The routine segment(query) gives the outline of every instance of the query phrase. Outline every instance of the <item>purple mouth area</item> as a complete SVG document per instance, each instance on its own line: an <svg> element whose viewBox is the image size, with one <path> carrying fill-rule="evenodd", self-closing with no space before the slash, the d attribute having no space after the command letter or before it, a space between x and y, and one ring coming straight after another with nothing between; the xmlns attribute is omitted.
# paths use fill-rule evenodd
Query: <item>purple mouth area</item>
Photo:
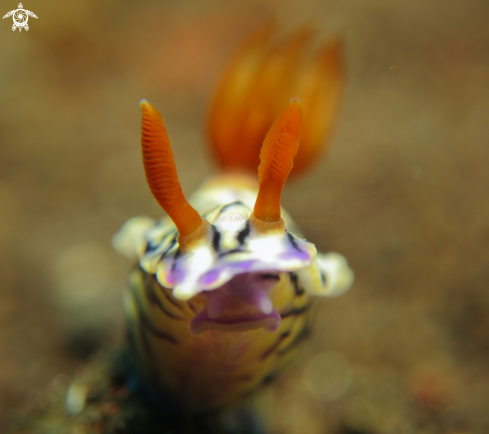
<svg viewBox="0 0 489 434"><path fill-rule="evenodd" d="M208 301L207 306L200 312L196 316L190 324L190 333L195 336L207 330L238 331L244 331L262 328L267 332L273 333L280 327L281 319L279 314L274 308L269 296L270 291L280 280L280 275L272 273L246 273L237 275L221 287L204 292Z"/></svg>

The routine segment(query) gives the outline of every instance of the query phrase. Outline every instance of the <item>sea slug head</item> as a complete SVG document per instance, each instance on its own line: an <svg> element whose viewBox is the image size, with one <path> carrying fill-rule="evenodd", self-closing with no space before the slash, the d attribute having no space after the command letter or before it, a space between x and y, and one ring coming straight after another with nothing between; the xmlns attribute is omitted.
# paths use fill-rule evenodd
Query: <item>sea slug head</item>
<svg viewBox="0 0 489 434"><path fill-rule="evenodd" d="M302 111L297 101L292 101L271 127L264 141L260 155L261 163L258 169L259 192L253 209L240 201L218 206L201 216L184 197L178 178L173 155L162 117L155 107L143 100L141 104L143 115L142 142L143 158L148 184L157 201L169 216L152 224L139 218L128 222L121 232L120 239L124 239L124 234L135 234L140 229L136 250L140 265L148 273L155 274L160 285L171 290L176 299L185 301L198 298L202 307L190 324L190 333L197 335L207 330L241 331L261 328L273 333L280 327L280 316L274 305L272 293L280 286L284 273L301 270L311 265L316 257L315 246L287 231L281 215L280 196L298 148L302 129Z"/></svg>

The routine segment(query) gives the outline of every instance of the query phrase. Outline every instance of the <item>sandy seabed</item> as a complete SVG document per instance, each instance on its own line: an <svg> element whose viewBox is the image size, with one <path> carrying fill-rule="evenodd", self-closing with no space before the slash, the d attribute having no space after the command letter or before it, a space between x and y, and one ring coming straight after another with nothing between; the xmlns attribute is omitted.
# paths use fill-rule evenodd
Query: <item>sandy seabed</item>
<svg viewBox="0 0 489 434"><path fill-rule="evenodd" d="M273 16L285 34L309 23L318 30L318 42L338 33L345 35L349 83L338 127L328 153L307 176L288 184L282 201L293 217L303 218L302 231L322 251L338 251L347 257L357 277L349 294L320 303L314 331L296 366L265 391L262 402L271 433L391 434L396 433L489 433L489 255L486 250L489 243L489 3L482 0L452 1L323 0L230 2L222 0L169 2L81 1L60 2L32 0L24 6L39 17L29 19L30 31L12 32L10 18L0 22L0 431L4 433L18 408L52 390L64 393L63 387L95 350L122 340L123 323L120 295L130 264L111 250L110 238L130 216L162 214L146 187L139 153L140 117L138 102L144 97L156 104L164 116L173 144L183 188L188 194L213 172L213 164L206 152L203 126L212 90L231 51L254 27ZM334 223L308 224L307 217L336 216Z"/></svg>

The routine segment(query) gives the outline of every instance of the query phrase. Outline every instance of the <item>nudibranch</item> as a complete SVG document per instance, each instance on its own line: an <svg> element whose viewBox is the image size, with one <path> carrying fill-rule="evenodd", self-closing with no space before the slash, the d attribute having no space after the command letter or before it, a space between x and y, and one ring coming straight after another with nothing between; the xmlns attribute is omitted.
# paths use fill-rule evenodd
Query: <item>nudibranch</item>
<svg viewBox="0 0 489 434"><path fill-rule="evenodd" d="M113 239L117 251L137 260L124 295L124 306L130 344L139 362L142 376L155 387L170 393L184 406L196 412L217 409L238 402L275 377L289 362L295 350L310 328L312 303L317 296L335 296L347 291L353 280L353 274L344 257L337 253L319 254L314 245L303 239L291 218L281 206L280 196L293 165L295 173L305 170L319 155L324 137L329 132L341 98L344 82L341 41L330 42L311 60L303 62L302 55L311 35L306 31L299 32L279 46L269 48L270 28L254 34L230 63L219 86L210 112L209 127L210 144L222 169L220 174L206 182L187 200L180 185L170 141L161 115L153 105L144 100L140 104L142 111L142 152L148 187L167 215L157 220L141 217L130 219Z"/></svg>

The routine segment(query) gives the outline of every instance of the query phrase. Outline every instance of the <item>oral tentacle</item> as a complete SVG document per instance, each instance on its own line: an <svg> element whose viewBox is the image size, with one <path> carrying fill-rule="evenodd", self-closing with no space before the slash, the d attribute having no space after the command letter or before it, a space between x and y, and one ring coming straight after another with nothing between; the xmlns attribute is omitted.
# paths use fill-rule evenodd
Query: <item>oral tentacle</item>
<svg viewBox="0 0 489 434"><path fill-rule="evenodd" d="M255 291L253 295L252 302L252 304L258 308L262 313L267 314L271 313L273 309L273 305L269 297L265 292L261 291Z"/></svg>
<svg viewBox="0 0 489 434"><path fill-rule="evenodd" d="M280 328L281 320L280 314L275 310L274 309L263 325L263 329L267 332L270 333L274 333Z"/></svg>

